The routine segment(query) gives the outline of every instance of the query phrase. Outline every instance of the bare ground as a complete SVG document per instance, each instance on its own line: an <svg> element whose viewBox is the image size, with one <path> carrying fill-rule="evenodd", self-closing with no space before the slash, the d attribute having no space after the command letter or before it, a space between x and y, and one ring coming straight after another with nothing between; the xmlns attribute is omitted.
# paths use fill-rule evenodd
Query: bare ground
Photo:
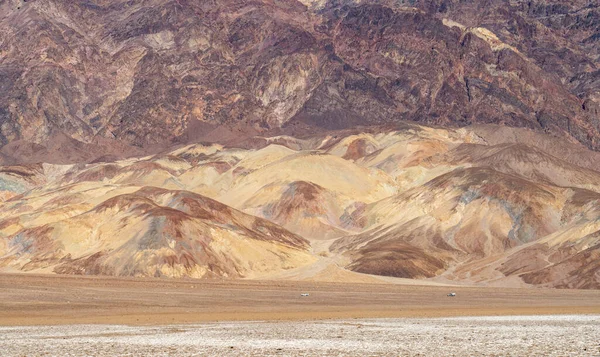
<svg viewBox="0 0 600 357"><path fill-rule="evenodd" d="M431 319L361 319L322 321L250 322L231 322L162 326L82 325L12 327L0 327L0 349L2 356L117 356L350 356L600 356L600 315L563 316L524 316L437 318Z"/></svg>
<svg viewBox="0 0 600 357"><path fill-rule="evenodd" d="M106 277L48 276L16 275L0 275L0 326L88 324L159 325L216 321L305 320L363 318L436 317L467 316L525 315L600 314L600 290L571 290L430 286L383 284L364 284L268 281L218 281L111 278ZM446 296L450 290L458 293L454 299ZM301 297L300 293L309 293L309 297Z"/></svg>

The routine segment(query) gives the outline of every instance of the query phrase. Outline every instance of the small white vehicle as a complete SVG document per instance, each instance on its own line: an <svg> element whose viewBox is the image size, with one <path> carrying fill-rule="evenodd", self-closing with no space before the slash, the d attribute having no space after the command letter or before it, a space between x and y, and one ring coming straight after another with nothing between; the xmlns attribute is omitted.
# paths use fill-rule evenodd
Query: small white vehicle
<svg viewBox="0 0 600 357"><path fill-rule="evenodd" d="M456 293L452 292L450 293L448 293L447 296L450 297L455 297L456 295Z"/></svg>
<svg viewBox="0 0 600 357"><path fill-rule="evenodd" d="M299 295L302 297L308 297L309 295L309 293L303 293Z"/></svg>

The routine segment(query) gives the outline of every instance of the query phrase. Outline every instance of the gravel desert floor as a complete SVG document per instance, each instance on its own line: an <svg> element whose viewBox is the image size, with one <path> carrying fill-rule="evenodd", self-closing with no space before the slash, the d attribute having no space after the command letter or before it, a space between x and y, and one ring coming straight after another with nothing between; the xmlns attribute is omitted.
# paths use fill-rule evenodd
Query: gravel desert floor
<svg viewBox="0 0 600 357"><path fill-rule="evenodd" d="M521 288L500 288L382 284L349 284L278 281L211 281L59 276L12 275L0 274L0 356L269 356L553 356L600 356L600 291ZM456 292L456 297L447 297L448 292Z"/></svg>
<svg viewBox="0 0 600 357"><path fill-rule="evenodd" d="M502 288L376 284L325 283L282 281L222 281L147 279L66 276L0 275L0 326L95 324L134 325L161 325L221 321L317 320L323 319L433 317L511 315L560 315L589 314L600 315L600 290L567 290L524 288ZM457 297L447 297L448 292L455 292Z"/></svg>
<svg viewBox="0 0 600 357"><path fill-rule="evenodd" d="M600 315L555 316L511 316L414 319L357 319L312 321L231 322L160 326L84 325L5 327L0 327L0 349L2 356L600 356Z"/></svg>

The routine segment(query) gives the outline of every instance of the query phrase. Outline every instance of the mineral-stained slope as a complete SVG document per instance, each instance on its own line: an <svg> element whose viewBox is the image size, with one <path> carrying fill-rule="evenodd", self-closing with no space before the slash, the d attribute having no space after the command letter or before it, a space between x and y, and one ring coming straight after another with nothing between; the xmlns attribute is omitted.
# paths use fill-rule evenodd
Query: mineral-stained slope
<svg viewBox="0 0 600 357"><path fill-rule="evenodd" d="M492 123L533 129L576 140L593 149L600 149L599 4L593 1L423 0L413 1L363 0L295 1L190 0L102 1L8 0L0 3L0 160L6 163L43 162L65 163L86 162L106 155L121 157L156 151L176 143L204 140L223 143L239 143L259 133L314 134L321 130L396 123L403 120L454 126L476 123Z"/></svg>
<svg viewBox="0 0 600 357"><path fill-rule="evenodd" d="M589 0L300 0L160 0L124 1L0 0L0 265L2 270L131 276L363 279L358 273L459 283L528 284L566 288L599 288L600 202L600 4Z"/></svg>
<svg viewBox="0 0 600 357"><path fill-rule="evenodd" d="M99 185L79 184L40 194L32 193L24 198L11 201L3 206L1 229L5 235L0 246L0 264L6 268L67 274L132 276L155 276L209 278L213 277L248 278L309 263L314 260L307 252L307 241L266 220L249 216L208 198L186 191L177 191L148 187L139 189L131 186L120 188Z"/></svg>
<svg viewBox="0 0 600 357"><path fill-rule="evenodd" d="M573 231L574 227L591 219L578 217L589 215L596 219L598 214L589 210L598 203L598 194L590 194L584 199L585 191L534 184L519 177L500 173L489 169L470 168L456 170L438 177L424 185L401 194L368 206L357 219L366 223L367 230L360 234L340 239L334 243L333 250L351 255L354 262L349 265L351 269L367 273L413 278L437 276L458 262L484 260L488 257L515 253L532 242L541 242L548 236L565 229L583 248L586 234ZM499 269L509 275L526 271L531 260L522 255L516 257L512 263L518 270ZM497 276L482 274L477 278L477 269L468 269L468 276L462 275L463 279L486 280ZM553 245L548 254L555 253L559 243ZM580 251L576 248L567 255ZM449 279L454 279L453 274L448 274Z"/></svg>
<svg viewBox="0 0 600 357"><path fill-rule="evenodd" d="M257 148L242 149L213 144L180 145L156 155L114 161L67 165L7 166L1 168L4 195L0 204L0 263L2 270L96 275L308 279L363 281L378 276L470 284L533 285L566 288L600 288L600 274L597 263L600 240L600 174L593 164L600 161L600 155L579 145L528 130L493 126L447 129L405 123L395 129L342 130L303 138L284 136L251 138ZM506 141L498 141L499 130Z"/></svg>

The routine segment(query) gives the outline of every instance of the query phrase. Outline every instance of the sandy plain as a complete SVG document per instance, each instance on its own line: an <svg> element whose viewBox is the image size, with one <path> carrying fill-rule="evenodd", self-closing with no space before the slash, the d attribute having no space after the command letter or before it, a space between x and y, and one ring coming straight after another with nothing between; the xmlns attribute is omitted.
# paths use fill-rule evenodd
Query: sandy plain
<svg viewBox="0 0 600 357"><path fill-rule="evenodd" d="M0 356L316 356L600 356L600 291L468 287L423 285L273 281L210 281L10 274L1 274L0 279ZM449 291L456 292L456 297L447 297Z"/></svg>
<svg viewBox="0 0 600 357"><path fill-rule="evenodd" d="M161 325L218 321L248 321L344 319L353 318L408 318L470 316L595 314L600 314L600 290L568 290L433 286L389 284L362 284L311 282L265 281L224 281L147 279L42 275L2 274L0 278L0 326L91 324L142 325ZM458 295L452 298L446 296L451 290ZM302 292L310 295L302 298Z"/></svg>

